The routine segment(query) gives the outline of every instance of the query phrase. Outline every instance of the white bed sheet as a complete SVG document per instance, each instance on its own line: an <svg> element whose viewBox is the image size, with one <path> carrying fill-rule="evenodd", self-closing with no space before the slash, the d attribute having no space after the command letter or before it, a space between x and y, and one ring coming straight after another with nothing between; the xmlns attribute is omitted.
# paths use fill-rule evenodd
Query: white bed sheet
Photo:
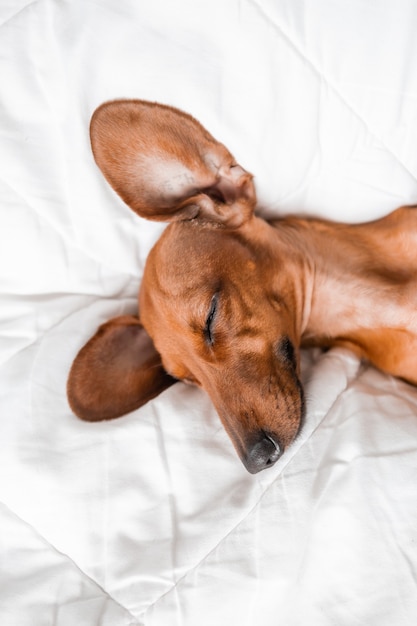
<svg viewBox="0 0 417 626"><path fill-rule="evenodd" d="M179 384L131 415L109 423L85 424L73 417L64 395L67 374L74 355L99 324L117 314L136 311L136 295L147 253L164 226L136 218L108 186L93 162L87 130L93 109L105 100L124 97L150 99L178 106L193 114L255 174L261 208L266 216L298 211L352 222L375 218L417 197L417 4L412 0L210 0L2 0L0 7L0 270L0 623L9 626L278 626L410 626L417 623L417 389L384 375L342 350L302 354L309 416L301 436L272 469L253 476L245 472L203 391Z"/></svg>

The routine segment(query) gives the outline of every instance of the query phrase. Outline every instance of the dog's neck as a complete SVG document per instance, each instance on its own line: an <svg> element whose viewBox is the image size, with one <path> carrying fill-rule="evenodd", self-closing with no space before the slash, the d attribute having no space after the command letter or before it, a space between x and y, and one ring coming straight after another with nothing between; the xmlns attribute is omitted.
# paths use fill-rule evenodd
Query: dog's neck
<svg viewBox="0 0 417 626"><path fill-rule="evenodd" d="M400 301L399 285L409 284L410 277L381 243L381 238L386 234L378 232L367 224L357 225L338 224L315 219L288 218L270 223L274 226L280 256L286 247L285 253L294 261L293 286L300 311L297 322L301 344L329 346L337 344L347 345L360 354L366 355L365 336L377 329L393 328L403 330L407 324ZM396 236L394 229L390 233L391 238Z"/></svg>

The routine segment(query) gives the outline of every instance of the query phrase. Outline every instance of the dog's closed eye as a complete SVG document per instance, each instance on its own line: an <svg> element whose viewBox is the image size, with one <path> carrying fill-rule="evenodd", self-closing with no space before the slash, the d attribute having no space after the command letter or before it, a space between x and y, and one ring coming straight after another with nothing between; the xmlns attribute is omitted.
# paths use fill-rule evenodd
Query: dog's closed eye
<svg viewBox="0 0 417 626"><path fill-rule="evenodd" d="M295 350L293 345L291 341L288 336L284 336L279 342L277 348L277 353L278 357L288 365L295 368L296 366Z"/></svg>
<svg viewBox="0 0 417 626"><path fill-rule="evenodd" d="M217 292L213 297L211 301L209 310L204 329L204 336L206 343L210 346L214 346L214 334L213 327L215 319L217 314L218 308L219 295Z"/></svg>

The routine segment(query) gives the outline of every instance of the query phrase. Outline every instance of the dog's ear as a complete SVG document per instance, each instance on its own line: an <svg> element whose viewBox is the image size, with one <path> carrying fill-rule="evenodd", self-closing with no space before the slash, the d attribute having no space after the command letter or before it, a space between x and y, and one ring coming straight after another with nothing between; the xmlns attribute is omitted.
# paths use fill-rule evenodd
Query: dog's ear
<svg viewBox="0 0 417 626"><path fill-rule="evenodd" d="M138 408L172 385L176 380L167 374L162 365L160 355L156 350L151 339L137 318L132 316L122 316L113 319L99 327L96 333L79 352L70 371L67 388L69 404L76 415L82 419L89 421L107 420L123 415Z"/></svg>
<svg viewBox="0 0 417 626"><path fill-rule="evenodd" d="M252 216L256 201L252 175L237 164L228 150L211 136L198 121L182 111L168 106L137 100L107 102L98 108L92 117L90 131L93 154L98 165L111 186L134 211L147 219L165 221L198 219L203 222L212 222L232 228L238 227Z"/></svg>

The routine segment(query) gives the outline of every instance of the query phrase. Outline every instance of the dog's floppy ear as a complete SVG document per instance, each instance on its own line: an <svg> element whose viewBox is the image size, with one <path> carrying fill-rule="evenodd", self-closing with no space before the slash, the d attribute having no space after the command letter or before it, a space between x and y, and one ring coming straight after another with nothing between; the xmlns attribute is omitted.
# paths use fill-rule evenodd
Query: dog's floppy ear
<svg viewBox="0 0 417 626"><path fill-rule="evenodd" d="M167 374L162 365L160 356L154 347L151 339L137 318L132 316L120 316L100 326L96 333L79 352L70 371L67 388L69 404L76 415L82 419L89 421L97 421L115 418L139 408L177 381Z"/></svg>
<svg viewBox="0 0 417 626"><path fill-rule="evenodd" d="M238 227L252 215L256 200L252 176L236 163L229 151L212 137L196 119L173 107L138 100L110 101L100 106L92 117L90 131L93 153L96 161L107 180L122 198L136 213L148 219L162 221L198 219L203 222L212 222L232 228Z"/></svg>

